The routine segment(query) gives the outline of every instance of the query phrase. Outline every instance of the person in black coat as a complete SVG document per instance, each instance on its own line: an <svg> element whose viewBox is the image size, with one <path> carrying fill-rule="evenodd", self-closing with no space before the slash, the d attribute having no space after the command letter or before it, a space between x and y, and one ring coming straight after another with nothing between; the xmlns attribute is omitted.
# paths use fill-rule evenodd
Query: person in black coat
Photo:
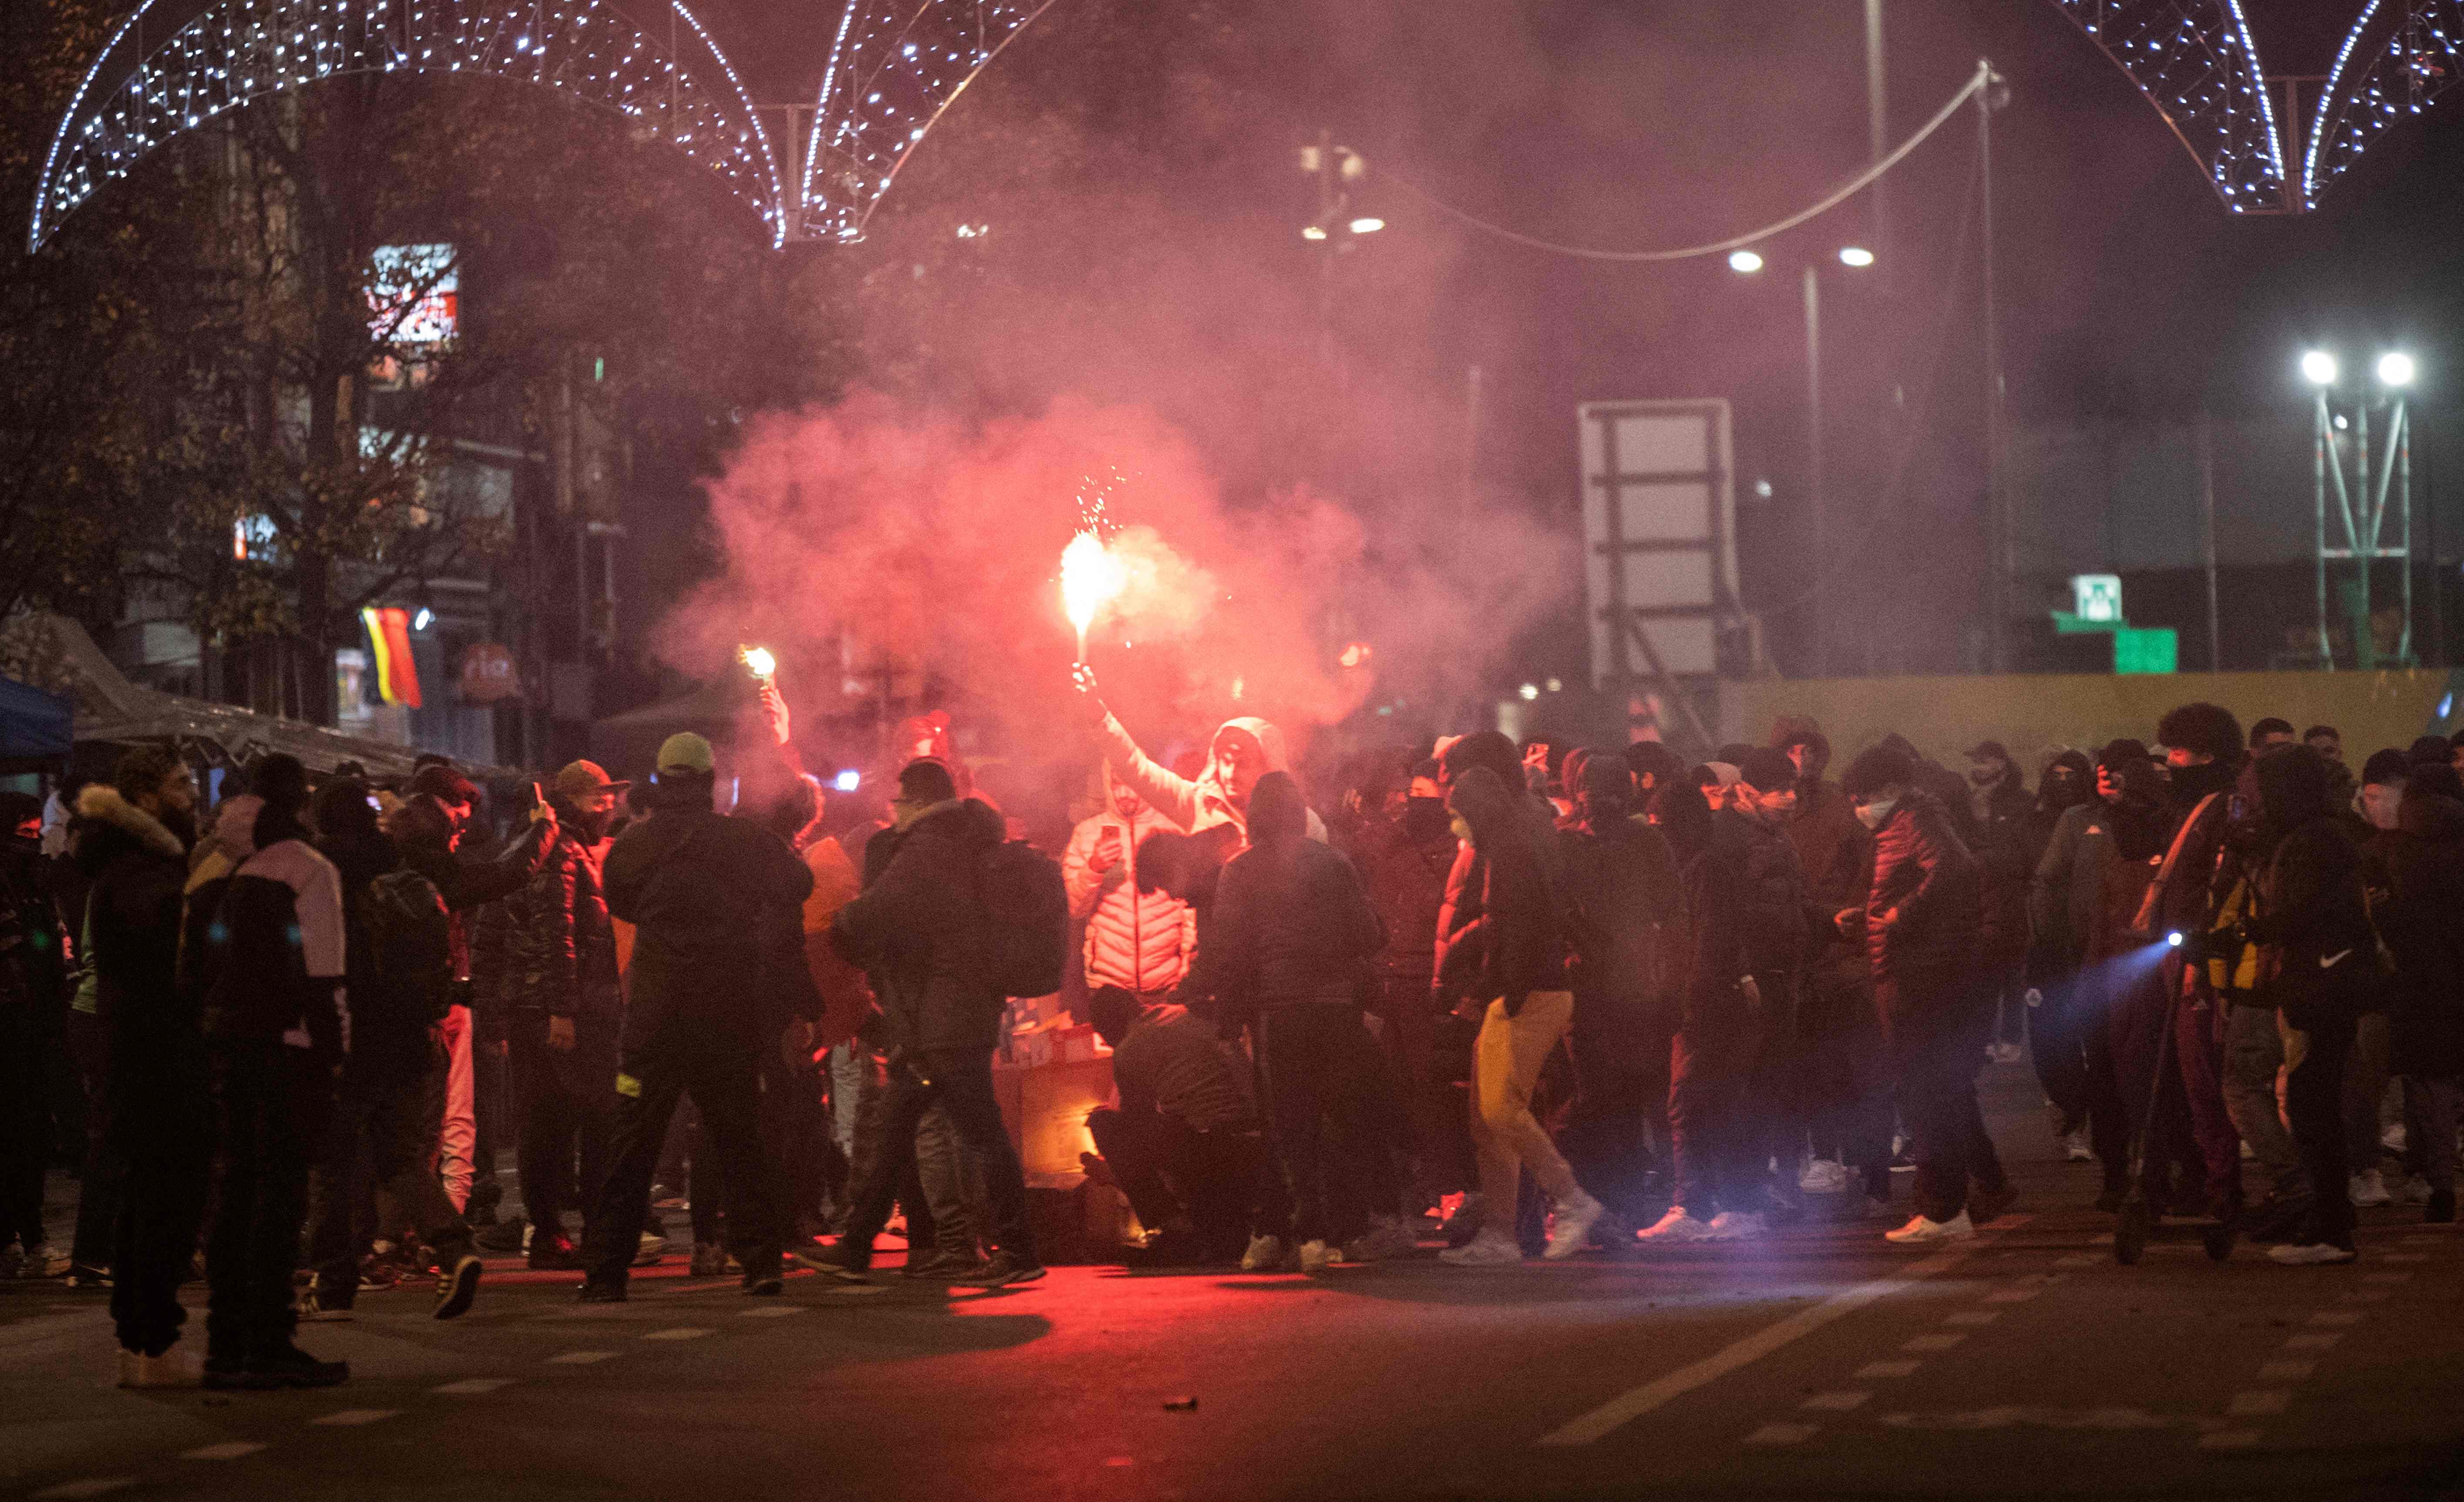
<svg viewBox="0 0 2464 1502"><path fill-rule="evenodd" d="M1619 757L1595 755L1584 761L1577 777L1575 819L1558 837L1564 871L1563 904L1571 950L1569 976L1575 1005L1570 1041L1577 1093L1560 1142L1577 1176L1608 1204L1624 1240L1639 1226L1652 1129L1664 1133L1670 1046L1675 1030L1676 950L1685 930L1681 877L1662 833L1633 817L1633 775Z"/></svg>
<svg viewBox="0 0 2464 1502"><path fill-rule="evenodd" d="M1887 741L1859 757L1843 779L1843 787L1874 839L1872 878L1864 903L1837 916L1841 934L1863 940L1873 971L1877 1008L1898 1074L1902 1114L1914 1139L1916 1216L1887 1238L1903 1245L1967 1238L1977 1221L1991 1221L2012 1202L2010 1183L1983 1124L1974 1084L1991 1024L1991 1001L1972 970L1983 923L1980 871L1943 804L1920 786L1923 771L1906 752Z"/></svg>
<svg viewBox="0 0 2464 1502"><path fill-rule="evenodd" d="M128 1386L195 1385L194 1365L169 1357L186 1317L177 1295L195 1249L210 1158L210 1115L200 998L178 985L181 914L188 849L195 842L197 793L193 778L174 750L145 745L123 754L110 782L90 784L79 792L70 836L73 858L88 886L79 919L97 989L97 1019L102 1042L100 1121L104 1152L123 1167L125 1178L112 1232L113 1313L121 1350L121 1382Z"/></svg>
<svg viewBox="0 0 2464 1502"><path fill-rule="evenodd" d="M50 1247L42 1219L43 1182L53 1145L51 1103L55 1073L65 1062L62 1051L67 996L62 934L40 848L41 801L30 794L0 791L0 1255L17 1242L23 1276L53 1277L67 1271L70 1258Z"/></svg>
<svg viewBox="0 0 2464 1502"><path fill-rule="evenodd" d="M984 978L979 961L994 918L978 896L978 872L1006 838L1003 818L979 799L960 799L949 765L924 758L902 769L892 809L894 832L874 837L865 852L869 880L860 895L835 914L830 934L837 953L872 975L880 1006L879 1033L888 1054L889 1083L880 1130L884 1150L870 1155L838 1244L825 1250L798 1249L799 1260L845 1280L865 1282L873 1246L896 1201L905 1154L927 1112L937 1104L983 1173L994 1257L956 1282L996 1288L1043 1276L1029 1223L1022 1166L999 1112L990 1068L1007 998Z"/></svg>
<svg viewBox="0 0 2464 1502"><path fill-rule="evenodd" d="M2454 1218L2458 1096L2464 1096L2464 784L2449 765L2415 766L2399 808L2398 843L2389 855L2390 897L2379 917L2379 928L2395 960L2397 975L2392 1058L2403 1084L2409 1152L2431 1189L2425 1221L2446 1224Z"/></svg>
<svg viewBox="0 0 2464 1502"><path fill-rule="evenodd" d="M614 1092L620 1096L607 1173L595 1214L585 1216L584 1301L622 1301L648 1209L650 1179L680 1096L692 1093L726 1189L730 1248L743 1268L742 1292L766 1296L781 1291L781 1233L771 1191L778 1178L759 1130L757 1094L760 1055L781 1042L772 1026L783 1009L808 1021L821 1015L821 1002L807 968L772 963L781 946L802 947L784 933L812 889L813 873L777 836L754 821L723 817L714 807L715 778L709 742L687 732L670 738L660 750L651 817L628 828L606 856L603 879L610 915L638 926Z"/></svg>

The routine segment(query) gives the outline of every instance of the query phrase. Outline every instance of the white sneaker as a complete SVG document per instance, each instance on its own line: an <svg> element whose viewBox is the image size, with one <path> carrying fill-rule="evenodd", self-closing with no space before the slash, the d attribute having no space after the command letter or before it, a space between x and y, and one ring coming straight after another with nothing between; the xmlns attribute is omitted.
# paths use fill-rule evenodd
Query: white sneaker
<svg viewBox="0 0 2464 1502"><path fill-rule="evenodd" d="M2408 1149L2409 1134L2406 1123L2398 1121L2389 1124L2383 1129L2380 1138L2382 1146L2390 1153L2402 1154Z"/></svg>
<svg viewBox="0 0 2464 1502"><path fill-rule="evenodd" d="M2398 1202L2408 1205L2426 1205L2431 1197L2432 1189L2427 1180L2417 1175L2408 1179L2397 1193Z"/></svg>
<svg viewBox="0 0 2464 1502"><path fill-rule="evenodd" d="M1418 1249L1419 1242L1399 1218L1391 1216L1373 1216L1370 1229L1343 1246L1343 1260L1350 1262L1373 1262L1410 1255Z"/></svg>
<svg viewBox="0 0 2464 1502"><path fill-rule="evenodd" d="M1885 1240L1895 1244L1907 1245L1968 1239L1974 1237L1974 1227L1968 1211L1964 1210L1947 1222L1935 1221L1919 1214L1899 1229L1885 1233Z"/></svg>
<svg viewBox="0 0 2464 1502"><path fill-rule="evenodd" d="M1575 1197L1557 1208L1552 1221L1549 1241L1542 1256L1549 1261L1563 1260L1582 1250L1587 1246L1591 1232L1606 1214L1606 1207L1587 1193L1577 1190Z"/></svg>
<svg viewBox="0 0 2464 1502"><path fill-rule="evenodd" d="M2004 1065L2013 1065L2022 1062L2025 1050L2021 1045L2011 1043L1994 1044L1990 1050L1993 1062Z"/></svg>
<svg viewBox="0 0 2464 1502"><path fill-rule="evenodd" d="M2075 1163L2095 1161L2095 1156L2083 1133L2074 1133L2063 1139L2065 1161Z"/></svg>
<svg viewBox="0 0 2464 1502"><path fill-rule="evenodd" d="M1242 1270L1248 1272L1283 1271L1288 1266L1286 1249L1281 1238L1271 1235L1258 1235L1251 1238L1241 1263Z"/></svg>
<svg viewBox="0 0 2464 1502"><path fill-rule="evenodd" d="M1798 1176L1798 1186L1801 1192L1812 1194L1835 1194L1842 1192L1849 1186L1850 1175L1844 1164L1835 1160L1817 1159L1809 1162Z"/></svg>
<svg viewBox="0 0 2464 1502"><path fill-rule="evenodd" d="M663 1234L644 1230L640 1235L633 1265L639 1267L656 1264L669 1248L669 1241Z"/></svg>
<svg viewBox="0 0 2464 1502"><path fill-rule="evenodd" d="M1470 1267L1494 1267L1518 1266L1525 1260L1521 1248L1511 1236L1500 1231L1484 1228L1463 1247L1440 1252L1440 1260L1452 1266Z"/></svg>
<svg viewBox="0 0 2464 1502"><path fill-rule="evenodd" d="M124 1349L119 1352L119 1387L137 1389L192 1388L201 1384L200 1371L191 1357L176 1348L157 1356L147 1356Z"/></svg>
<svg viewBox="0 0 2464 1502"><path fill-rule="evenodd" d="M1682 1206L1672 1206L1656 1225L1638 1232L1638 1240L1645 1243L1667 1244L1691 1244L1714 1240L1710 1223L1693 1217Z"/></svg>
<svg viewBox="0 0 2464 1502"><path fill-rule="evenodd" d="M26 1279L49 1279L66 1276L72 1265L72 1258L68 1253L59 1251L47 1242L27 1249L16 1269L15 1276Z"/></svg>
<svg viewBox="0 0 2464 1502"><path fill-rule="evenodd" d="M1731 1241L1748 1239L1761 1235L1767 1229L1762 1217L1754 1211L1722 1210L1707 1225L1708 1235L1705 1239L1714 1241Z"/></svg>
<svg viewBox="0 0 2464 1502"><path fill-rule="evenodd" d="M2355 1250L2321 1243L2299 1245L2287 1243L2270 1248L2267 1253L2271 1261L2287 1266L2326 1265L2349 1263L2357 1259Z"/></svg>
<svg viewBox="0 0 2464 1502"><path fill-rule="evenodd" d="M1314 1276L1322 1274L1338 1261L1338 1251L1323 1240L1311 1240L1302 1245L1298 1252L1298 1267L1304 1274Z"/></svg>
<svg viewBox="0 0 2464 1502"><path fill-rule="evenodd" d="M2382 1172L2373 1168L2352 1176L2349 1185L2351 1203L2357 1207L2374 1207L2387 1205L2393 1203L2393 1197L2387 1188Z"/></svg>

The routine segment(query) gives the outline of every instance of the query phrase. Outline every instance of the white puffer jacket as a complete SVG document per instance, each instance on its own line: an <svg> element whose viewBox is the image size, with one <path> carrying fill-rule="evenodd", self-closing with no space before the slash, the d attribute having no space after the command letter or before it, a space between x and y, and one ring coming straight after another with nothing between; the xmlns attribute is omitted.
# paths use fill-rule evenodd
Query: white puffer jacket
<svg viewBox="0 0 2464 1502"><path fill-rule="evenodd" d="M1138 993L1167 992L1187 974L1196 945L1196 917L1188 905L1158 891L1141 895L1134 883L1135 842L1177 827L1149 806L1141 808L1133 827L1110 808L1078 824L1061 864L1072 917L1086 921L1085 961L1089 987L1113 986ZM1121 862L1101 874L1091 868L1094 853L1107 829L1114 832L1122 852Z"/></svg>

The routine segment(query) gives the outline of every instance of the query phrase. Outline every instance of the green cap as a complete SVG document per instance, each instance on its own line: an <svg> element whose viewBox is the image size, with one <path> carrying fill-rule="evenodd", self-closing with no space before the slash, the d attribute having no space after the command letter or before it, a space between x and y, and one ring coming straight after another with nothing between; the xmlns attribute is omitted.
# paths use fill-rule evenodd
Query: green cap
<svg viewBox="0 0 2464 1502"><path fill-rule="evenodd" d="M681 731L663 741L657 759L657 770L662 773L709 775L714 771L714 757L711 745L701 735Z"/></svg>

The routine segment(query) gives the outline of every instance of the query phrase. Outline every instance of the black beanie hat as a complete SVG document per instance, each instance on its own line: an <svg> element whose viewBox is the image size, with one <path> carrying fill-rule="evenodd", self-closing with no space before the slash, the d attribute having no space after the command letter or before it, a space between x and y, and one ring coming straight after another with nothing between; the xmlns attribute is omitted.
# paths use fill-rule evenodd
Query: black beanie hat
<svg viewBox="0 0 2464 1502"><path fill-rule="evenodd" d="M1786 751L1771 747L1760 747L1748 751L1738 764L1740 781L1766 795L1793 789L1798 772L1794 762Z"/></svg>

